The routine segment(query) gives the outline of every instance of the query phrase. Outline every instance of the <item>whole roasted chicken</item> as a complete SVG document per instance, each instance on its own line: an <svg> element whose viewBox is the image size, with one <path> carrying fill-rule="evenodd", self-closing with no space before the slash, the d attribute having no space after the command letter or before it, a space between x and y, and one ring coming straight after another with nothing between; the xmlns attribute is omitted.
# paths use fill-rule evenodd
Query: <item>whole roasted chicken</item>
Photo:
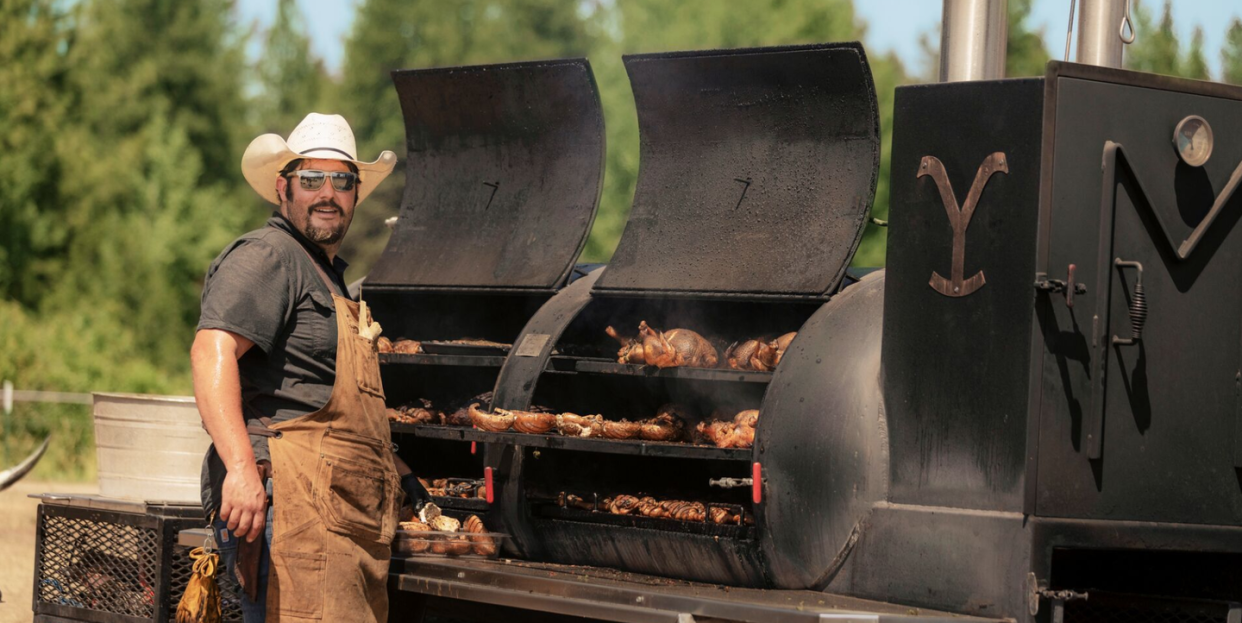
<svg viewBox="0 0 1242 623"><path fill-rule="evenodd" d="M774 370L781 360L786 350L797 332L791 332L769 341L758 339L746 340L735 344L728 349L725 354L725 361L729 368L741 370L768 371Z"/></svg>
<svg viewBox="0 0 1242 623"><path fill-rule="evenodd" d="M639 327L639 335L637 339L621 337L613 327L606 327L607 334L620 342L621 348L618 352L618 362L644 364L661 368L676 367L716 367L719 358L716 349L701 335L688 329L674 329L664 332L654 329L641 320Z"/></svg>
<svg viewBox="0 0 1242 623"><path fill-rule="evenodd" d="M745 410L736 414L732 421L717 420L700 422L696 428L696 432L698 437L721 448L749 448L753 446L755 437L755 430L759 414L758 410Z"/></svg>

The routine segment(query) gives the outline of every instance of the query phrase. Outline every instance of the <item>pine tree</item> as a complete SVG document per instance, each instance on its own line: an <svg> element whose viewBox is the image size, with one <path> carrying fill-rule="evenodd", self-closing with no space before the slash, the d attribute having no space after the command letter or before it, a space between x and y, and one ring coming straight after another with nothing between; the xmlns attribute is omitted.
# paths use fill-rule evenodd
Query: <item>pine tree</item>
<svg viewBox="0 0 1242 623"><path fill-rule="evenodd" d="M1204 34L1201 27L1196 27L1193 34L1191 44L1185 59L1180 62L1181 68L1181 76L1201 80L1211 80L1210 72L1203 51L1204 39Z"/></svg>
<svg viewBox="0 0 1242 623"><path fill-rule="evenodd" d="M1050 56L1044 45L1042 31L1033 31L1028 28L1027 21L1032 11L1033 0L1008 0L1008 34L1006 68L1006 77L1042 76Z"/></svg>
<svg viewBox="0 0 1242 623"><path fill-rule="evenodd" d="M0 0L0 97L0 299L15 301L29 308L37 304L47 283L65 269L62 254L66 234L65 213L68 207L59 197L58 178L59 161L55 150L59 129L65 125L68 102L64 89L67 66L64 52L72 43L73 35L67 15L56 0Z"/></svg>
<svg viewBox="0 0 1242 623"><path fill-rule="evenodd" d="M1222 58L1222 81L1232 84L1242 85L1242 19L1235 18L1232 22L1226 35L1226 41L1221 52Z"/></svg>
<svg viewBox="0 0 1242 623"><path fill-rule="evenodd" d="M1165 0L1162 18L1158 28L1153 26L1151 15L1145 3L1135 0L1132 14L1137 40L1125 53L1125 64L1127 68L1139 71L1176 76L1181 76L1180 47L1173 25L1171 1Z"/></svg>
<svg viewBox="0 0 1242 623"><path fill-rule="evenodd" d="M252 109L257 115L254 125L261 131L287 135L308 112L317 111L322 107L323 94L330 81L322 61L312 54L304 18L295 0L279 0L276 17L266 35L264 48L257 66L260 91Z"/></svg>

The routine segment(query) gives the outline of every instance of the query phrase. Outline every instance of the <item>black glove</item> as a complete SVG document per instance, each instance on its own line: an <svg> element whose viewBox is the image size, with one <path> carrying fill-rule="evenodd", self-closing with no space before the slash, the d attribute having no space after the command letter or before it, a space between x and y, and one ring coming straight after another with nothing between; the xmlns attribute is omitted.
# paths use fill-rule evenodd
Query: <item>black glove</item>
<svg viewBox="0 0 1242 623"><path fill-rule="evenodd" d="M402 477L400 483L402 490L406 493L410 503L416 515L418 515L422 509L432 502L431 496L413 472Z"/></svg>

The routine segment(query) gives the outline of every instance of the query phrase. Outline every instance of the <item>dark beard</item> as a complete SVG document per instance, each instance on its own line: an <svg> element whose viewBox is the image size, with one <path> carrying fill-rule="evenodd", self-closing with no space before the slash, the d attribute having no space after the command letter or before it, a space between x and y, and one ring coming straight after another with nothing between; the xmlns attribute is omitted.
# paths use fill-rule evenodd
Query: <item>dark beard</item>
<svg viewBox="0 0 1242 623"><path fill-rule="evenodd" d="M335 201L331 199L319 202L309 207L307 215L307 224L303 233L310 241L323 245L332 245L343 239L349 223L345 222L343 211ZM331 207L337 210L342 217L339 226L332 228L321 228L311 225L311 220L314 210L323 207Z"/></svg>

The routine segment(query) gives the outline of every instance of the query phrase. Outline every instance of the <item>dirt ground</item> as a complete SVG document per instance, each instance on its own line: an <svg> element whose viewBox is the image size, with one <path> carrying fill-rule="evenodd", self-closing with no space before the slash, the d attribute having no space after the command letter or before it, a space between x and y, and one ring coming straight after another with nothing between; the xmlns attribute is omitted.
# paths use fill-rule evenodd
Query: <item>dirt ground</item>
<svg viewBox="0 0 1242 623"><path fill-rule="evenodd" d="M28 481L24 480L0 493L0 600L0 623L30 622L33 618L32 609L32 590L35 543L36 513L39 501L26 496L45 492L68 493L97 493L97 485L93 483L71 483Z"/></svg>

